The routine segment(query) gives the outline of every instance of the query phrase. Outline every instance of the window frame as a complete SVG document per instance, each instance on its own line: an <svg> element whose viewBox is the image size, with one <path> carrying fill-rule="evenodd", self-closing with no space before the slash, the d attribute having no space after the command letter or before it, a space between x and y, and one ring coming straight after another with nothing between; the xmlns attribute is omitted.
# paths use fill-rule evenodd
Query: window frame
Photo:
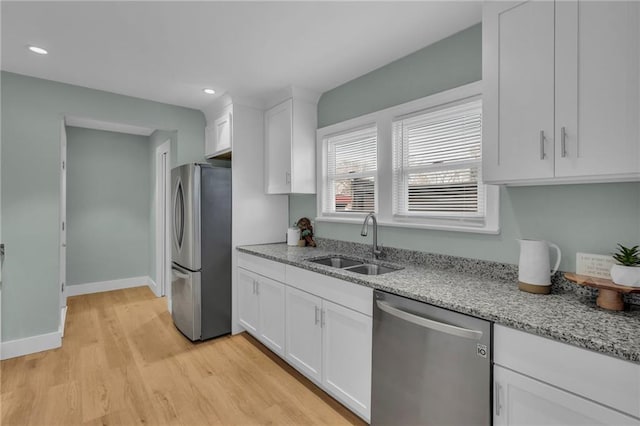
<svg viewBox="0 0 640 426"><path fill-rule="evenodd" d="M443 104L403 116L395 117L392 122L393 130L392 140L394 160L393 167L393 219L401 222L405 220L420 222L421 220L452 219L476 223L484 220L487 198L485 187L482 183L482 156L476 160L461 160L453 163L412 166L405 165L404 153L402 159L395 157L406 149L404 133L401 140L396 140L396 125L405 127L405 122L431 114L438 114L451 109L461 107L467 107L470 103L480 102L479 108L481 115L482 101L481 95L477 95L461 100ZM408 203L401 202L399 198L406 199L409 188L408 180L411 175L441 171L450 171L458 169L464 169L477 167L480 174L480 179L478 187L478 205L482 208L482 212L474 213L418 212L400 211L400 205ZM482 135L480 133L480 145Z"/></svg>
<svg viewBox="0 0 640 426"><path fill-rule="evenodd" d="M320 195L317 201L318 213L318 217L341 219L349 219L358 218L361 220L370 212L350 211L325 211L326 193L328 190L329 177L328 168L328 146L331 138L336 137L370 128L375 128L377 149L379 146L379 130L375 121L371 121L354 127L347 128L330 133L324 135L320 141L322 158L321 162L318 166L318 170L321 170L321 178L318 182L318 189L322 187L322 191L316 192ZM367 172L366 175L374 177L374 212L378 213L379 197L379 164L377 157L376 162L376 168L375 172ZM379 151L377 156L379 158Z"/></svg>
<svg viewBox="0 0 640 426"><path fill-rule="evenodd" d="M326 140L333 135L356 130L375 123L377 130L377 174L375 184L375 212L378 218L378 223L383 226L493 234L500 234L499 200L500 190L498 185L484 185L485 215L479 218L456 216L400 216L394 214L396 197L393 154L395 148L393 142L393 123L397 120L417 115L432 110L466 102L478 98L482 99L482 80L378 111L321 128L317 130L317 214L316 221L321 222L350 223L361 223L366 214L353 212L329 214L323 211L325 191L327 159Z"/></svg>

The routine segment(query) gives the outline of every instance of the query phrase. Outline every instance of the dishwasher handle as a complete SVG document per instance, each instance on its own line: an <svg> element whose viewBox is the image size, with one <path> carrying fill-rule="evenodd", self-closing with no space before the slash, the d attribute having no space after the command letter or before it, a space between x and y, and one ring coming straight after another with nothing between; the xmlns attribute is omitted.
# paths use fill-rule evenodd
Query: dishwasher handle
<svg viewBox="0 0 640 426"><path fill-rule="evenodd" d="M394 307L383 301L377 300L376 303L379 309L389 314L398 318L417 325L437 331L468 339L477 340L481 339L483 332L481 331L468 329L432 320L404 311Z"/></svg>

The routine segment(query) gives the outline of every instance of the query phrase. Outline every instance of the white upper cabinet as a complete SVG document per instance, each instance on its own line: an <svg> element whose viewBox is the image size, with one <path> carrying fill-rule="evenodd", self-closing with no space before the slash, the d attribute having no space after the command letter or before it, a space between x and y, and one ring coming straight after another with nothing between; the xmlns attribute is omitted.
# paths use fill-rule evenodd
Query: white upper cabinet
<svg viewBox="0 0 640 426"><path fill-rule="evenodd" d="M640 173L638 157L640 141L639 132L640 111L638 104L640 97L640 34L639 30L640 3L633 1L596 2L592 1L567 2L559 1L556 5L556 127L556 177L624 175L639 177Z"/></svg>
<svg viewBox="0 0 640 426"><path fill-rule="evenodd" d="M271 194L286 193L290 193L292 185L291 180L292 158L291 151L293 136L293 101L290 99L264 112L265 114L265 172L266 192Z"/></svg>
<svg viewBox="0 0 640 426"><path fill-rule="evenodd" d="M226 111L211 124L206 127L205 142L205 156L209 158L227 155L232 151L232 136L233 132L232 121L232 112L230 106Z"/></svg>
<svg viewBox="0 0 640 426"><path fill-rule="evenodd" d="M315 135L317 124L317 95L309 94L305 91L304 96L297 93L303 93L292 87L289 98L268 109L265 113L265 173L266 193L271 194L306 193L316 193L315 172Z"/></svg>
<svg viewBox="0 0 640 426"><path fill-rule="evenodd" d="M599 182L640 179L640 108L640 61L639 30L640 4L633 2L566 1L553 2L532 0L527 2L487 2L483 10L483 79L484 83L483 138L483 175L485 182L516 184Z"/></svg>
<svg viewBox="0 0 640 426"><path fill-rule="evenodd" d="M485 84L483 95L483 175L485 182L554 177L553 136L554 120L554 2L526 2L514 6L509 3L489 3L484 7L483 26L483 80Z"/></svg>

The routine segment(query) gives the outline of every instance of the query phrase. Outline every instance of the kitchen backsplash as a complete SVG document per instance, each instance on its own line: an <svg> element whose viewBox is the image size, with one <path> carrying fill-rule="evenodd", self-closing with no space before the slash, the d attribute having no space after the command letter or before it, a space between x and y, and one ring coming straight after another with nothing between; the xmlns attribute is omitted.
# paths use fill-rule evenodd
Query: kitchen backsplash
<svg viewBox="0 0 640 426"><path fill-rule="evenodd" d="M429 253L391 247L382 247L384 261L420 265L445 270L449 269L456 272L473 274L480 277L505 281L510 281L517 285L518 277L518 266L516 265L446 255ZM319 248L332 252L337 252L356 257L367 258L371 257L371 245L323 238L315 238ZM563 271L559 271L552 276L551 294L574 293L582 298L592 299L594 306L597 293L596 289L580 286L565 279ZM624 295L625 302L636 305L640 305L640 294Z"/></svg>

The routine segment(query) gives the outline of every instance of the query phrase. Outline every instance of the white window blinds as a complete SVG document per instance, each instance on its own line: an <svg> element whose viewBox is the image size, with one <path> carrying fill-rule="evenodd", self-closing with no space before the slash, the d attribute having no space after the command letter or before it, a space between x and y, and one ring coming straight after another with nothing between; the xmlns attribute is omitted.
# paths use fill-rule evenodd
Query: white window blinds
<svg viewBox="0 0 640 426"><path fill-rule="evenodd" d="M423 113L394 121L393 126L394 158L394 216L458 217L479 218L485 215L484 187L481 183L481 161L482 107L481 100L477 99L472 101Z"/></svg>
<svg viewBox="0 0 640 426"><path fill-rule="evenodd" d="M375 211L376 205L377 146L377 130L376 125L325 138L325 143L327 159L326 179L324 192L323 213L348 212L366 212Z"/></svg>

